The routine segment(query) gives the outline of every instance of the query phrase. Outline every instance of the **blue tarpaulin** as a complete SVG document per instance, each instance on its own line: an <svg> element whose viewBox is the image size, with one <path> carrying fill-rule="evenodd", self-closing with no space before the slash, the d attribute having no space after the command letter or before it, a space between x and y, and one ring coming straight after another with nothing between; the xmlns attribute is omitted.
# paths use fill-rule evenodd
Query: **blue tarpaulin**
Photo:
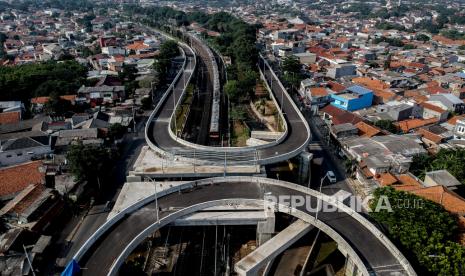
<svg viewBox="0 0 465 276"><path fill-rule="evenodd" d="M65 269L61 274L61 276L73 276L78 275L78 274L80 271L80 267L78 263L77 263L74 259L70 261Z"/></svg>

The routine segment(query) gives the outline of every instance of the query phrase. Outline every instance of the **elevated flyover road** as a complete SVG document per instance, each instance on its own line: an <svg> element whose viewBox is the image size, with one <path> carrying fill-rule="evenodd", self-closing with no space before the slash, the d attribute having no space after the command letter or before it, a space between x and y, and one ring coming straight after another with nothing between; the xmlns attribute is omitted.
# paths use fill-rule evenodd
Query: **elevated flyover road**
<svg viewBox="0 0 465 276"><path fill-rule="evenodd" d="M306 121L271 68L265 61L261 59L259 68L262 79L266 80L267 88L272 91L271 95L277 106L285 129L282 136L274 141L262 145L243 147L215 147L196 144L184 140L173 133L174 115L177 108L181 103L185 94L185 89L194 74L198 58L202 58L188 45L180 42L179 44L185 54L185 64L162 99L158 104L148 121L146 128L146 140L150 148L162 157L168 157L174 159L181 159L185 161L194 161L198 164L221 164L225 163L232 164L269 164L287 160L298 155L303 151L310 140L310 130ZM216 62L210 59L203 62ZM199 43L195 43L193 47L198 47Z"/></svg>
<svg viewBox="0 0 465 276"><path fill-rule="evenodd" d="M266 211L282 212L287 213L318 228L336 241L340 252L347 257L347 267L352 267L350 275L416 275L409 263L391 242L378 229L359 214L334 198L295 184L271 179L254 177L217 177L189 182L158 193L156 197L152 195L128 207L102 225L80 249L72 259L82 268L83 275L116 275L120 267L132 251L146 238L162 227L171 223L182 217L204 209L217 206L254 204L261 203ZM286 204L282 202L273 203L268 200L270 195L288 196L287 202L291 202L293 197L305 197L311 206L316 206L319 201L334 207L333 212L321 211L317 213L316 208L307 208L308 204Z"/></svg>

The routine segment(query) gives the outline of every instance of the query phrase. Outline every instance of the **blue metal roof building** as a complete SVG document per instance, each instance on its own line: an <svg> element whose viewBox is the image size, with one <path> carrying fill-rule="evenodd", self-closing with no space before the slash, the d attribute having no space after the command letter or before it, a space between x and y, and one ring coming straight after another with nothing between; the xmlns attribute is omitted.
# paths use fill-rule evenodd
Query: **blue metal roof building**
<svg viewBox="0 0 465 276"><path fill-rule="evenodd" d="M373 91L359 85L355 85L348 88L342 92L337 94L331 94L332 101L331 104L341 109L349 111L353 111L369 107L372 105L373 97Z"/></svg>

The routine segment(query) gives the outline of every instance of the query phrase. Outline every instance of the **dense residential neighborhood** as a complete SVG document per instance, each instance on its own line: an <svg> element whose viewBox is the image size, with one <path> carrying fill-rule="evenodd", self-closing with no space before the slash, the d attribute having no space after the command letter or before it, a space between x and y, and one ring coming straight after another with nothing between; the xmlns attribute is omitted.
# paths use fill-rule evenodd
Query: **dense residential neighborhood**
<svg viewBox="0 0 465 276"><path fill-rule="evenodd" d="M344 201L343 194L352 194L364 201L361 213L392 241L419 275L463 275L465 267L465 4L460 1L294 1L290 0L224 1L54 1L0 1L0 270L2 275L64 275L73 275L74 255L100 226L139 201L157 190L211 177L243 176L266 177L295 183ZM185 231L197 244L190 256L182 232L173 231L180 241L173 253L167 253L171 230L177 224L186 226L190 218L183 218L154 233L127 258L120 274L153 275L159 273L176 276L176 268L185 273L189 265L199 264L192 256L212 256L204 252L205 234L219 235L203 224L203 232ZM348 272L348 265L324 251L329 235L319 240L319 229L307 257L317 259L310 268L306 262L292 272L308 270L309 275L365 275ZM230 234L224 230L222 260L216 261L217 240L211 241L216 257L203 274L201 261L199 275L218 275L217 264L222 266L221 275L230 275L229 267L261 246L261 236L248 242L236 240L238 251L228 258ZM304 135L306 130L311 137L297 155L272 163L261 163L259 151L271 145L295 141L285 135ZM425 209L396 205L391 212L371 212L383 195L398 202L419 201ZM291 265L289 250L268 262L266 267L278 275L292 275L280 269ZM307 128L292 129L292 116L283 105L287 96ZM161 153L162 143L156 140L156 132L162 137L174 138L170 149ZM159 206L156 198L156 214L171 211L182 206ZM169 135L151 127L154 122L168 125ZM149 188L130 190L134 183L145 183ZM232 147L214 156L215 148ZM212 133L215 117L221 129ZM168 265L169 258L187 262ZM278 148L272 155L280 157L282 149ZM311 253L318 240L319 252ZM213 93L213 99L201 95Z"/></svg>

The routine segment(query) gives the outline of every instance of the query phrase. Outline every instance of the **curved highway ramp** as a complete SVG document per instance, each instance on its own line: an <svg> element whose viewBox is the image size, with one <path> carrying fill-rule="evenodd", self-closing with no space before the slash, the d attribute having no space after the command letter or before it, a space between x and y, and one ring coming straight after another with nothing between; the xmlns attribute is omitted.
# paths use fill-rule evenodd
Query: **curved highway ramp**
<svg viewBox="0 0 465 276"><path fill-rule="evenodd" d="M279 110L285 121L285 135L280 139L261 146L237 147L214 147L195 144L186 141L175 135L171 128L174 112L182 100L186 87L193 75L196 65L196 59L202 57L196 55L195 51L185 43L179 43L185 54L186 62L181 71L149 119L146 128L146 140L151 149L155 151L161 156L167 155L186 160L196 160L208 164L222 164L225 160L225 155L229 155L228 164L250 164L251 162L259 164L269 164L287 160L298 155L303 151L310 140L310 129L305 119L275 74L264 60L259 61L262 78L266 79L267 84L273 93L274 99L279 106ZM216 62L210 59L203 62Z"/></svg>
<svg viewBox="0 0 465 276"><path fill-rule="evenodd" d="M227 205L255 203L259 202L265 206L264 211L284 212L318 228L336 241L340 252L346 256L348 261L353 267L352 272L356 275L416 275L407 260L383 234L378 229L359 214L334 198L295 184L266 178L246 177L219 177L188 182L179 186L158 193L157 201L152 195L128 207L102 225L74 256L74 260L83 268L83 275L114 275L130 253L146 238L157 230L181 217L210 207ZM336 208L333 212L317 212L303 206L294 206L286 204L276 204L264 199L270 195L281 195L306 197L311 206L317 206L317 200Z"/></svg>

